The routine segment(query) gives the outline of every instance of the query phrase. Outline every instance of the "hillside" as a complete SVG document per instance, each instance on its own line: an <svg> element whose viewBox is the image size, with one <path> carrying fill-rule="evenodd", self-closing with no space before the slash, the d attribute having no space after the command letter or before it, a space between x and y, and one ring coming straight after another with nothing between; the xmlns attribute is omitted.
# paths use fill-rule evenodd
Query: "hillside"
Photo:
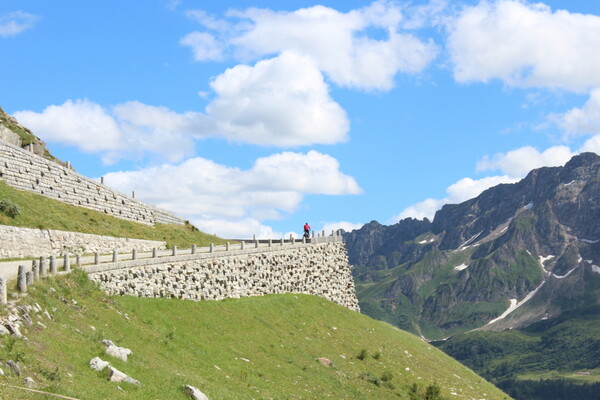
<svg viewBox="0 0 600 400"><path fill-rule="evenodd" d="M0 201L5 201L17 207L19 214L13 216L0 210L0 225L6 225L33 228L48 229L122 237L166 241L169 247L176 246L188 248L192 243L201 246L212 243L221 244L226 241L213 235L206 234L191 225L158 224L154 227L110 216L100 212L80 207L73 206L36 194L15 189L9 186L0 179Z"/></svg>
<svg viewBox="0 0 600 400"><path fill-rule="evenodd" d="M279 295L214 302L197 302L126 297L108 297L96 288L79 270L70 275L36 284L20 302L20 306L37 304L51 315L52 321L41 312L29 311L33 326L21 329L28 340L1 337L0 359L8 376L2 378L1 398L36 399L41 397L6 385L21 386L24 377L32 377L36 389L82 399L187 399L181 387L186 383L199 388L211 399L391 399L422 399L427 391L429 399L509 399L503 393L440 351L412 335L317 297L298 295ZM93 357L99 357L140 382L142 386L107 381L106 372L95 372L87 365ZM125 362L104 354L103 338L132 350L134 354ZM17 360L22 370L21 378L8 373L6 361ZM316 360L322 356L334 362L330 368ZM439 386L442 395L435 395Z"/></svg>
<svg viewBox="0 0 600 400"><path fill-rule="evenodd" d="M0 138L19 147L26 147L31 146L34 153L47 159L63 166L66 166L67 164L53 156L47 148L45 143L38 137L32 133L29 129L23 126L14 118L8 114L0 107Z"/></svg>
<svg viewBox="0 0 600 400"><path fill-rule="evenodd" d="M562 378L585 368L599 368L588 363L587 358L600 360L598 319L588 320L582 330L579 317L597 312L600 301L600 157L591 152L573 157L564 167L534 169L519 183L499 185L466 202L446 205L437 212L433 221L406 219L392 226L385 226L374 221L355 231L345 234L351 264L355 266L354 272L361 309L367 314L433 340L454 337L441 347L495 381L509 377L534 378L550 376L553 370ZM482 349L493 338L495 351L486 355L489 359L485 366L478 364L479 354L472 349ZM514 332L501 336L460 335L473 329ZM576 332L585 354L573 351L568 334L558 332ZM544 356L551 347L555 358L568 362L551 363ZM592 373L588 380L600 380L600 375ZM466 345L463 339L476 341L478 345ZM549 340L549 332L555 333L556 341ZM534 346L527 342L532 336L536 337ZM495 340L500 337L511 337L507 340ZM536 334L530 333L527 329L536 329Z"/></svg>

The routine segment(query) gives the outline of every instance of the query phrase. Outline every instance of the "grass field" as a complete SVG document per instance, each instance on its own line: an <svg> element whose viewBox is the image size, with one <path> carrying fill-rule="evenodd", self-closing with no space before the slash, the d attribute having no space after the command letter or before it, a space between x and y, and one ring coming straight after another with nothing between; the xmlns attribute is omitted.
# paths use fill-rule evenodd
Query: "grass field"
<svg viewBox="0 0 600 400"><path fill-rule="evenodd" d="M18 207L19 213L14 218L0 212L0 225L68 231L120 237L165 241L169 247L176 246L184 249L194 244L205 247L211 243L218 244L224 244L224 240L215 236L201 232L191 225L157 224L153 227L117 218L92 210L73 206L32 193L14 189L0 179L0 200L7 200Z"/></svg>
<svg viewBox="0 0 600 400"><path fill-rule="evenodd" d="M80 271L36 283L19 304L38 304L52 315L53 321L39 314L32 314L33 326L22 330L28 341L0 336L0 361L15 360L22 366L22 377L10 375L0 376L0 399L51 399L43 395L33 394L5 385L22 386L23 377L30 376L36 383L36 389L82 399L187 399L181 387L186 384L198 387L212 399L424 399L428 388L441 388L441 395L430 399L509 399L504 393L437 349L415 336L317 297L289 294L213 302L202 302L106 296ZM106 372L95 372L87 364L96 355L142 383L141 387L108 381ZM126 363L105 354L101 339L108 339L134 352ZM324 356L333 362L333 367L326 367L316 360Z"/></svg>

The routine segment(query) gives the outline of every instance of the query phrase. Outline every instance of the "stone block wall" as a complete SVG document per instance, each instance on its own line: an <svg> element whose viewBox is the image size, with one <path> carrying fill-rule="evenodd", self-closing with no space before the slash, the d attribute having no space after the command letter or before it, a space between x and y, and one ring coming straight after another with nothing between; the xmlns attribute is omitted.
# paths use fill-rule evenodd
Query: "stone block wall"
<svg viewBox="0 0 600 400"><path fill-rule="evenodd" d="M0 258L35 257L42 255L47 255L81 254L98 252L103 253L109 253L116 249L122 252L130 252L135 249L140 252L152 251L153 247L159 250L166 249L166 243L162 241L156 241L105 236L54 230L43 230L0 225Z"/></svg>
<svg viewBox="0 0 600 400"><path fill-rule="evenodd" d="M122 194L104 185L53 162L45 159L19 147L0 140L0 177L9 185L18 189L32 192L73 205L88 208L120 218L150 225L157 223L167 223L184 224L185 220L165 210L161 210Z"/></svg>
<svg viewBox="0 0 600 400"><path fill-rule="evenodd" d="M213 254L173 257L164 260L160 263L123 268L124 263L117 265L97 265L85 267L91 279L99 283L108 294L129 295L141 297L160 297L196 300L216 300L281 293L297 293L317 295L354 310L360 311L344 243L338 242L314 244L298 244L280 249L276 247L242 250ZM148 263L148 260L139 260L138 263Z"/></svg>

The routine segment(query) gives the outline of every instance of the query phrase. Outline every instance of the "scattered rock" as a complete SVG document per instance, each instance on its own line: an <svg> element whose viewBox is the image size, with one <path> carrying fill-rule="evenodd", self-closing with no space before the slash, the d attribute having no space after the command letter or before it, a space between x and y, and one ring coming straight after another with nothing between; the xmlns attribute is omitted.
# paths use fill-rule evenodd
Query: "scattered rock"
<svg viewBox="0 0 600 400"><path fill-rule="evenodd" d="M141 386L140 382L130 377L129 376L113 367L109 367L110 373L110 375L109 380L113 382L123 382L133 384L137 386Z"/></svg>
<svg viewBox="0 0 600 400"><path fill-rule="evenodd" d="M91 360L90 360L89 364L91 368L97 371L101 371L110 366L109 362L101 360L99 357L96 357Z"/></svg>
<svg viewBox="0 0 600 400"><path fill-rule="evenodd" d="M31 388L35 385L35 384L34 380L30 377L26 377L23 381L23 383L26 387Z"/></svg>
<svg viewBox="0 0 600 400"><path fill-rule="evenodd" d="M6 363L6 365L10 368L11 368L15 375L19 376L21 375L21 371L20 368L17 363L16 363L12 360L8 360Z"/></svg>
<svg viewBox="0 0 600 400"><path fill-rule="evenodd" d="M5 375L3 370L2 369L1 367L0 370L0 376L4 376Z"/></svg>
<svg viewBox="0 0 600 400"><path fill-rule="evenodd" d="M3 325L0 325L0 336L10 335L10 331Z"/></svg>
<svg viewBox="0 0 600 400"><path fill-rule="evenodd" d="M185 385L184 388L185 392L193 398L191 399L198 400L209 400L209 398L197 388L189 385Z"/></svg>
<svg viewBox="0 0 600 400"><path fill-rule="evenodd" d="M112 342L112 341L104 339L106 340L102 340L102 343L106 345L107 347L105 351L107 354L120 359L126 362L128 357L133 352L129 349L117 346Z"/></svg>
<svg viewBox="0 0 600 400"><path fill-rule="evenodd" d="M332 361L330 359L323 357L319 358L316 360L318 361L323 365L327 367L332 367L334 366Z"/></svg>
<svg viewBox="0 0 600 400"><path fill-rule="evenodd" d="M5 322L4 326L8 331L10 334L18 338L22 338L22 335L20 331L19 327L17 323Z"/></svg>
<svg viewBox="0 0 600 400"><path fill-rule="evenodd" d="M54 319L52 317L47 310L44 310L43 314L47 319L52 320Z"/></svg>

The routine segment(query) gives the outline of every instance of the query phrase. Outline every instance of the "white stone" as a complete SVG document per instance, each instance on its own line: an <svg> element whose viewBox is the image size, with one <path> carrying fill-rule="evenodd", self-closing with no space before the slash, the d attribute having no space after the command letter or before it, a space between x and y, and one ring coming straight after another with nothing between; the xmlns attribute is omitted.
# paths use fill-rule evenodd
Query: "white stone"
<svg viewBox="0 0 600 400"><path fill-rule="evenodd" d="M117 346L114 343L109 340L102 340L102 343L106 345L107 346L105 352L109 355L120 359L126 362L128 357L133 352L129 349Z"/></svg>
<svg viewBox="0 0 600 400"><path fill-rule="evenodd" d="M89 364L91 368L97 371L101 371L110 366L110 363L106 361L101 360L99 357L96 357L91 360L90 360Z"/></svg>
<svg viewBox="0 0 600 400"><path fill-rule="evenodd" d="M184 387L187 394L191 396L193 400L209 400L209 398L202 392L197 388L193 386L189 385L185 385Z"/></svg>
<svg viewBox="0 0 600 400"><path fill-rule="evenodd" d="M124 382L132 384L139 386L141 386L140 382L130 377L124 373L111 366L109 368L110 372L110 375L109 380L113 382Z"/></svg>

